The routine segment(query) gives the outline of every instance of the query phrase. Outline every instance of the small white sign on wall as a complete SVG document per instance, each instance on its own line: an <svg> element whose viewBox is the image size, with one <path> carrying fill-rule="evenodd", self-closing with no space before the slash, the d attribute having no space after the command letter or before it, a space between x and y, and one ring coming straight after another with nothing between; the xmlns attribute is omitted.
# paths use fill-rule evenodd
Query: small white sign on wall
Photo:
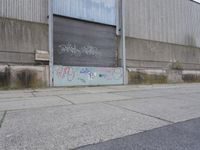
<svg viewBox="0 0 200 150"><path fill-rule="evenodd" d="M40 50L36 50L35 55L35 60L40 61L49 61L49 55L48 51Z"/></svg>

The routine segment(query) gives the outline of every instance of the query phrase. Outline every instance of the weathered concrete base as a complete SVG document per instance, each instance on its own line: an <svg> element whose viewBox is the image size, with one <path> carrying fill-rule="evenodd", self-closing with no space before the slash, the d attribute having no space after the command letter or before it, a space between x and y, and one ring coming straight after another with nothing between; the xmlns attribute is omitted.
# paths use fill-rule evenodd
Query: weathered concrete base
<svg viewBox="0 0 200 150"><path fill-rule="evenodd" d="M9 88L13 89L24 88L30 88L47 87L49 84L49 70L48 66L0 66L0 88Z"/></svg>
<svg viewBox="0 0 200 150"><path fill-rule="evenodd" d="M129 84L153 84L174 83L193 83L197 82L196 83L200 82L200 71L177 70L173 70L151 69L143 69L129 68L128 71L128 78Z"/></svg>
<svg viewBox="0 0 200 150"><path fill-rule="evenodd" d="M0 66L0 87L6 87L9 83L8 75L9 76L10 76L7 69L6 70L6 66Z"/></svg>
<svg viewBox="0 0 200 150"><path fill-rule="evenodd" d="M30 88L35 88L48 87L49 85L49 66L9 66L4 65L0 66L0 89L11 89ZM131 84L154 84L175 83L199 83L200 81L200 71L182 70L184 71L176 70L148 69L144 69L128 68L128 83Z"/></svg>
<svg viewBox="0 0 200 150"><path fill-rule="evenodd" d="M187 83L198 82L200 82L200 71L183 71L182 76L183 81Z"/></svg>
<svg viewBox="0 0 200 150"><path fill-rule="evenodd" d="M159 84L163 83L167 83L168 82L167 78L167 74L166 71L162 70L149 70L141 69L137 69L131 68L133 69L127 69L129 70L128 73L128 78L129 84L146 84L161 83Z"/></svg>
<svg viewBox="0 0 200 150"><path fill-rule="evenodd" d="M123 83L123 72L122 68L118 67L115 68L111 67L89 67L67 66L63 66L55 65L54 68L54 86L89 86L108 85L122 85Z"/></svg>
<svg viewBox="0 0 200 150"><path fill-rule="evenodd" d="M171 83L183 83L184 82L182 78L182 71L180 70L168 70L167 72L168 82Z"/></svg>

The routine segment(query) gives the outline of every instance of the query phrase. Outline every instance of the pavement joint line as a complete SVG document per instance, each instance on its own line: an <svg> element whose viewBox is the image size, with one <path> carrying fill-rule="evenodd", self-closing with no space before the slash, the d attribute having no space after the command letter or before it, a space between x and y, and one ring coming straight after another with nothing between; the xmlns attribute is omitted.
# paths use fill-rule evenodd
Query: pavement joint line
<svg viewBox="0 0 200 150"><path fill-rule="evenodd" d="M57 95L57 97L61 98L63 100L72 104L72 105L76 105L76 104L69 100L61 96Z"/></svg>
<svg viewBox="0 0 200 150"><path fill-rule="evenodd" d="M130 101L134 99L135 100L146 99L144 98L138 98L130 97L130 99L113 100L109 101L104 101L104 103L108 102L112 102L125 101ZM48 108L60 106L71 106L69 105L53 105L51 106L37 107L31 109L34 109L40 108L40 109L44 108ZM78 103L74 105L83 105L94 104L98 104L103 102L89 102L87 103ZM23 109L12 109L8 111L12 111L25 110L30 109L32 108L25 108ZM82 92L84 93L80 93L84 95L85 94L96 94L91 92L91 93ZM74 95L78 93L74 93L72 94L61 94L64 95ZM178 95L184 95L182 94L188 95L184 93L178 93ZM48 95L46 95L44 96L35 96L38 97L47 97ZM18 98L23 98L21 97L13 97L9 99ZM115 92L116 95L120 95L121 94L116 94L117 93L120 91L115 91ZM27 98L33 98L33 96L28 96L30 97L24 97ZM0 110L0 112L4 112L6 110ZM156 97L161 97L166 96L164 95L162 96L158 96ZM57 96L55 95L49 95L49 96ZM198 92L192 92L195 93L200 93ZM105 93L109 93L107 92L102 92ZM132 90L130 91L134 91L136 90ZM128 91L124 91L122 92L126 92ZM173 98L171 99L175 99L177 98ZM141 91L141 90L142 89L138 90ZM113 92L110 93L113 93L114 94ZM146 98L148 98L147 96ZM155 98L154 96L153 98ZM11 100L10 102L12 102ZM153 117L155 117L154 115Z"/></svg>
<svg viewBox="0 0 200 150"><path fill-rule="evenodd" d="M40 107L36 107L28 108L14 109L0 110L0 112L6 112L4 111L10 112L14 112L23 111L32 110L45 109L51 108L62 107L66 107L71 105L72 104L67 105L65 104L62 104L58 105L46 106ZM73 106L75 106L74 104Z"/></svg>
<svg viewBox="0 0 200 150"><path fill-rule="evenodd" d="M92 104L99 104L103 102L90 102L88 103L82 103L71 105L73 104L65 105L67 104L55 105L50 106L36 107L28 108L14 109L7 109L6 111L9 112L14 112L21 111L30 110L43 109L54 108L59 107L63 107L76 106L80 105L81 106ZM5 110L0 110L0 112L4 112Z"/></svg>
<svg viewBox="0 0 200 150"><path fill-rule="evenodd" d="M33 100L29 98L38 98L51 97L58 97L55 95L52 96L41 96L31 97L33 96L29 97L25 97L25 98L20 97L21 99L19 100L10 100L10 99L8 100L1 100L0 98L0 103L13 102L17 102L26 101L30 101ZM20 98L18 97L16 97L18 99ZM11 99L15 99L15 98L11 98ZM28 100L26 99L28 98Z"/></svg>
<svg viewBox="0 0 200 150"><path fill-rule="evenodd" d="M136 90L151 90L154 89L152 90L161 89L174 89L179 88L175 86L171 87L169 86L165 87L159 86L160 87L156 86L150 86L146 87L133 87L136 89L130 89L135 91ZM120 90L113 87L109 87L108 89L116 90ZM128 90L123 90L126 91L130 91ZM187 87L182 87L185 88ZM122 85L122 87L123 87L123 86ZM130 85L130 87L131 87L131 86Z"/></svg>
<svg viewBox="0 0 200 150"><path fill-rule="evenodd" d="M160 98L164 96L149 97L135 98L131 97L127 99L113 100L109 100L101 102L101 101L94 102L78 103L74 103L69 100L57 95L53 95L52 97L58 97L70 103L72 104L70 105L82 105L95 104L106 103L113 102L117 102L128 101L141 100L149 98ZM40 108L49 108L59 106L69 106L67 105L53 105L51 106L38 107L32 109ZM12 109L7 111L12 111L25 110L30 109L32 108L26 108L22 109ZM0 103L9 102L16 102L16 100L15 100L11 101L0 101ZM39 97L38 95L38 98L47 97L49 96L43 96ZM17 100L18 101L26 101L24 100ZM175 98L170 98L175 100L177 99ZM2 112L5 110L1 111L0 109L0 112ZM32 97L27 97L30 98L34 98ZM73 95L75 94L71 94L69 95ZM86 92L85 94L87 94Z"/></svg>
<svg viewBox="0 0 200 150"><path fill-rule="evenodd" d="M89 92L81 91L76 93L70 94L61 94L64 95L71 95L79 93L80 94L89 94L104 93L113 93L124 92L139 91L142 89L136 89L124 90L120 90L109 88L113 90L114 91L105 92L107 91L103 92L97 92L93 93L95 92L91 92L87 91ZM34 94L36 93L42 93L47 91L31 91L29 92L23 92L25 93L29 93L36 97L38 97L38 96ZM12 98L23 98L21 97L6 97L7 99ZM42 95L45 96L56 96L56 94L54 95ZM58 91L64 91L62 90L55 90ZM5 94L9 94L7 93L2 93ZM147 89L145 90L149 90L151 89Z"/></svg>
<svg viewBox="0 0 200 150"><path fill-rule="evenodd" d="M35 95L35 97L32 93L32 96L28 96L22 97L23 96L15 97L7 97L1 98L0 96L0 102L1 100L2 99L6 99L4 98L8 99L21 98L25 98L40 97L54 96L58 96L56 94L54 95L55 94L51 95L41 95L39 96ZM119 91L114 92L116 91L112 92L102 92L92 93L88 92L84 93L80 93L66 94L60 94L63 95L70 95L83 94L81 95L91 94L106 93L114 94L123 96L125 96L121 94L117 94ZM176 95L182 95L183 94L188 95L184 93L179 93ZM125 93L128 92L132 92L130 91L120 91ZM166 96L168 95L164 95L162 96ZM199 92L194 92L197 93Z"/></svg>
<svg viewBox="0 0 200 150"><path fill-rule="evenodd" d="M104 104L109 105L114 107L119 108L126 110L130 112L132 112L142 115L156 119L166 122L170 124L174 124L176 122L171 121L158 117L144 113L129 109L122 106L118 106L118 105L111 104L104 102Z"/></svg>
<svg viewBox="0 0 200 150"><path fill-rule="evenodd" d="M152 89L153 86L153 89L160 89L160 88L164 89L168 88L167 89L179 88L183 88L184 89L189 87L190 86L195 87L199 85L200 85L200 84L196 83L198 84L188 84L190 85L184 84L180 84L176 85L170 84L156 85L158 84L152 85L136 86L131 86L130 84L130 87L134 87L135 89L133 90L145 90L145 89L147 90ZM66 88L56 88L58 89L54 88L56 89L52 88L43 88L41 89L31 89L24 91L24 93L39 92L44 92L48 90L49 89L56 91L58 91L69 90ZM109 86L105 86L105 88L117 90L119 89L117 89L112 86L111 87ZM21 92L21 90L10 90L11 92L14 91ZM82 87L78 89L80 89L80 90L85 88L86 87ZM125 87L123 86L116 86L119 87ZM39 91L41 90L46 90L44 91ZM70 88L70 90L72 89L74 88ZM76 89L75 87L74 89ZM126 89L125 91L127 91Z"/></svg>
<svg viewBox="0 0 200 150"><path fill-rule="evenodd" d="M142 91L146 90L144 91L153 90L151 89L138 89L124 90L120 91L116 89L116 91L104 92L95 92L97 93L90 92L80 91L80 93L66 94L60 94L63 95L68 95L83 94L94 94L103 93L107 93L121 95L123 94L116 94L120 92L123 93L129 92L134 91L132 92L138 91ZM58 96L56 94L54 95L55 94L51 95L44 95L38 96L33 93L43 93L43 90L42 92L40 91L36 92L34 91L30 92L32 91L28 92L25 93L30 93L34 96L28 96L26 97L24 98L38 97L54 96ZM25 97L20 97L22 96L18 97L10 97L0 98L0 100L2 99L6 99L4 98L8 99L19 98L23 98ZM178 93L178 95L180 95L185 94L186 96L186 93L182 92L184 93ZM194 92L193 93L197 94L200 92ZM59 91L63 91L61 90L56 90ZM165 96L169 96L167 95L162 95ZM111 88L109 89L113 89L115 88Z"/></svg>
<svg viewBox="0 0 200 150"><path fill-rule="evenodd" d="M61 96L66 95L75 95L80 94L84 95L85 94L90 94L92 93L87 93L83 92L83 94L82 92L78 93L79 92L75 93L65 94L60 94ZM54 95L41 95L37 96L36 94L36 97L42 97L55 96L59 96L56 94L52 94Z"/></svg>
<svg viewBox="0 0 200 150"><path fill-rule="evenodd" d="M0 128L1 128L5 119L7 112L8 111L4 111L2 119L0 121Z"/></svg>
<svg viewBox="0 0 200 150"><path fill-rule="evenodd" d="M154 98L165 97L165 95L159 96L154 96L140 97L135 97L135 98L131 96L127 95L117 94L115 95L121 96L125 96L136 99L141 99Z"/></svg>
<svg viewBox="0 0 200 150"><path fill-rule="evenodd" d="M180 98L173 96L165 96L165 98L167 98L175 100L180 100ZM193 100L197 100L195 98L191 97L189 97Z"/></svg>
<svg viewBox="0 0 200 150"><path fill-rule="evenodd" d="M0 103L2 99L9 99L22 98L33 98L34 97L32 93L32 96L28 96L22 97L23 96L17 97L7 97L1 98L0 96ZM40 98L44 97L57 96L56 94L54 95L55 94L51 95L42 95L38 96L36 94L35 97L40 97ZM60 94L63 95L70 95L83 94L91 94L89 93L74 93L72 94Z"/></svg>
<svg viewBox="0 0 200 150"><path fill-rule="evenodd" d="M0 98L0 102L2 99L8 99L21 98L32 98L34 96L26 96L28 97L24 96L26 97L19 96L21 97L8 97Z"/></svg>
<svg viewBox="0 0 200 150"><path fill-rule="evenodd" d="M120 100L114 100L110 101L98 102L94 102L80 103L76 103L73 105L74 104L65 105L67 104L56 105L48 106L38 107L28 108L14 109L10 109L6 110L8 112L13 112L22 111L29 110L44 109L42 108L46 109L49 108L64 107L79 106L81 106L93 104L102 104L106 105L104 103L108 102L112 102L123 101L124 100ZM128 101L133 100L131 99L123 99L125 100L124 101ZM0 112L4 112L5 110L1 110L0 111Z"/></svg>
<svg viewBox="0 0 200 150"><path fill-rule="evenodd" d="M169 84L169 86L162 85L160 86L145 87L137 87L141 89L143 89L141 88L149 90L150 89L185 89L189 87L190 87L190 85L186 86L178 85L174 86L170 86Z"/></svg>
<svg viewBox="0 0 200 150"><path fill-rule="evenodd" d="M31 92L31 95L32 93L33 97L35 97L37 96L33 93L35 92Z"/></svg>
<svg viewBox="0 0 200 150"><path fill-rule="evenodd" d="M169 94L164 95L166 94L159 96L150 96L139 98L141 97L139 97L135 99L140 99L153 98L165 97L170 98ZM115 94L121 96L125 96L132 97L129 95L124 95L120 93L116 92L111 94ZM175 95L187 95L189 94L182 93L178 93ZM126 93L125 91L124 93ZM132 98L134 98L133 96Z"/></svg>
<svg viewBox="0 0 200 150"><path fill-rule="evenodd" d="M142 97L138 98L140 97L137 98L131 97L127 99L113 100L108 101L110 100L106 101L103 102L117 102L130 101L135 101L133 100L137 101L135 100L139 101L137 100L143 100L147 99L148 101L148 98L170 98L174 100L180 100L174 97L158 96L154 96L156 97L144 97L140 98ZM90 102L87 104L96 103L103 103L101 102Z"/></svg>

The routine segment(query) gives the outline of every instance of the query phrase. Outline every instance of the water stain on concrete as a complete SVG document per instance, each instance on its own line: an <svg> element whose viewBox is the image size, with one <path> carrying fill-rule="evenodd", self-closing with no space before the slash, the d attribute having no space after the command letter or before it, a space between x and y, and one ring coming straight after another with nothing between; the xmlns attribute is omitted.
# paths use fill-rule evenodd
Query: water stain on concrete
<svg viewBox="0 0 200 150"><path fill-rule="evenodd" d="M0 72L0 87L3 88L8 88L10 84L10 70L7 66L3 71Z"/></svg>
<svg viewBox="0 0 200 150"><path fill-rule="evenodd" d="M40 87L42 83L42 81L37 78L37 73L34 71L27 69L26 69L19 71L17 74L17 87L20 88L33 88Z"/></svg>
<svg viewBox="0 0 200 150"><path fill-rule="evenodd" d="M186 75L182 75L182 77L183 81L187 83L200 82L200 75L190 74L184 74Z"/></svg>
<svg viewBox="0 0 200 150"><path fill-rule="evenodd" d="M163 75L152 74L148 74L139 72L129 72L129 84L152 84L156 83L161 84L167 83L167 76Z"/></svg>

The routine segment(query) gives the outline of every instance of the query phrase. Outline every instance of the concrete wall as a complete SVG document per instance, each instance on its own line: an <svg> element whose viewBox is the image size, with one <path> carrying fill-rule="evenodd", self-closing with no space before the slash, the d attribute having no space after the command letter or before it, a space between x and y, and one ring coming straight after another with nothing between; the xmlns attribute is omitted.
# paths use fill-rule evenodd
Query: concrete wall
<svg viewBox="0 0 200 150"><path fill-rule="evenodd" d="M125 0L126 6L126 33L127 37L137 38L163 42L183 45L187 45L195 47L200 47L200 30L199 26L200 22L200 5L190 0Z"/></svg>
<svg viewBox="0 0 200 150"><path fill-rule="evenodd" d="M152 84L159 83L157 84L168 83L189 83L200 82L200 71L182 70L174 70L156 69L146 69L138 68L140 69L133 68L129 68L128 71L128 83L131 84Z"/></svg>
<svg viewBox="0 0 200 150"><path fill-rule="evenodd" d="M129 84L139 84L168 83L172 83L193 82L200 82L200 48L186 46L153 41L137 39L133 38L126 38L127 59L128 75Z"/></svg>
<svg viewBox="0 0 200 150"><path fill-rule="evenodd" d="M130 68L142 68L169 69L172 64L172 63L179 62L185 70L200 70L200 48L178 45L152 41L132 38L126 38L127 59L127 66Z"/></svg>
<svg viewBox="0 0 200 150"><path fill-rule="evenodd" d="M48 25L46 24L37 23L22 21L11 19L0 18L0 63L19 64L34 64L35 60L34 56L35 54L35 50L41 50L48 51Z"/></svg>

